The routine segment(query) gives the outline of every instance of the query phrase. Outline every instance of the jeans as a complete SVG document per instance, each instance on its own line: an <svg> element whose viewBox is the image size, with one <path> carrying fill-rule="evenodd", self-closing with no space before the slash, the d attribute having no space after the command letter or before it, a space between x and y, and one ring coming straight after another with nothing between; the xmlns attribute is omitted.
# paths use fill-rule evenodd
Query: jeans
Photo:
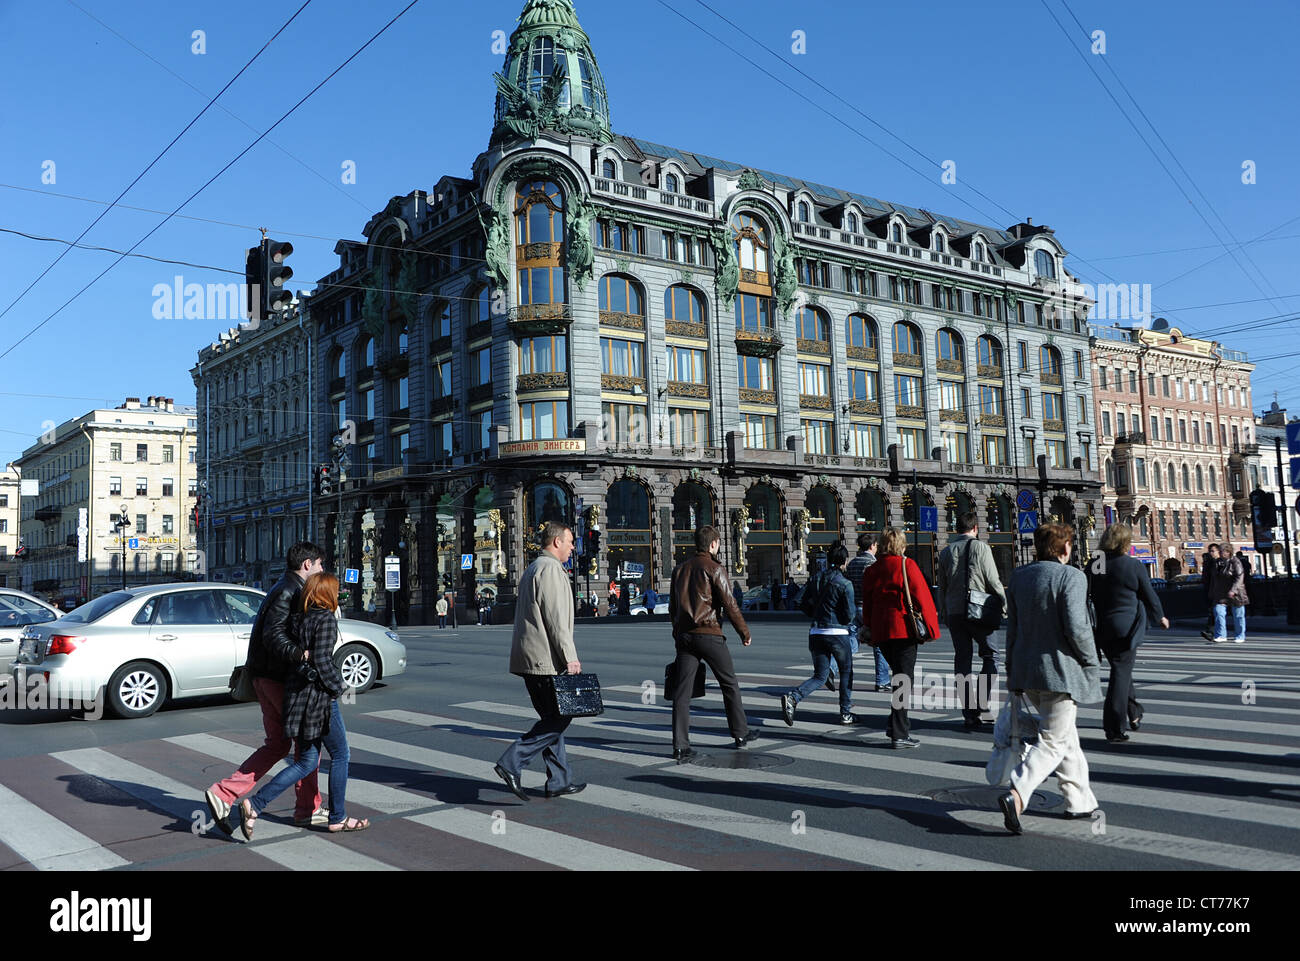
<svg viewBox="0 0 1300 961"><path fill-rule="evenodd" d="M329 821L331 825L343 823L346 819L346 792L349 763L349 748L338 700L332 702L328 733L314 741L297 740L299 752L296 759L290 763L267 784L249 799L254 811L259 814L273 801L290 786L316 769L319 763L321 745L329 752L331 763L329 778Z"/></svg>
<svg viewBox="0 0 1300 961"><path fill-rule="evenodd" d="M873 654L875 665L875 683L877 687L889 685L891 681L890 669L884 655L879 647L873 647ZM858 630L857 626L851 626L849 635L851 652L856 655L860 649L860 644L858 638ZM839 673L837 664L833 658L830 663L830 675L833 679Z"/></svg>
<svg viewBox="0 0 1300 961"><path fill-rule="evenodd" d="M565 789L572 784L572 771L568 763L564 734L574 718L559 715L554 705L553 683L548 675L524 675L526 690L539 719L528 732L508 746L498 762L501 767L517 777L539 753L542 757L547 771L546 789L553 792Z"/></svg>
<svg viewBox="0 0 1300 961"><path fill-rule="evenodd" d="M1215 625L1214 630L1214 636L1216 640L1226 639L1227 604L1223 603L1217 603L1214 608ZM1236 632L1234 640L1245 640L1245 614L1246 610L1244 606L1233 605L1233 610Z"/></svg>
<svg viewBox="0 0 1300 961"><path fill-rule="evenodd" d="M808 643L813 659L814 675L791 692L796 704L822 687L830 673L832 663L838 665L842 676L839 688L839 710L842 715L851 713L853 667L852 663L850 635L810 634Z"/></svg>

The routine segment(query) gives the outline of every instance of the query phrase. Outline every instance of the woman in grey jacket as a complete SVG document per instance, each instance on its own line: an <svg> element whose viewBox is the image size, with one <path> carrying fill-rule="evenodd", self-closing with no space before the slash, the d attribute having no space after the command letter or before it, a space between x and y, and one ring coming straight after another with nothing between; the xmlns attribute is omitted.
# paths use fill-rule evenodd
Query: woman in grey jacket
<svg viewBox="0 0 1300 961"><path fill-rule="evenodd" d="M1012 774L1010 790L998 798L1007 829L1015 834L1023 833L1019 817L1035 789L1055 771L1066 802L1065 818L1087 818L1099 805L1089 785L1088 768L1076 727L1077 704L1100 702L1099 662L1087 607L1088 596L1086 575L1069 565L1073 531L1067 525L1049 524L1035 530L1036 563L1016 569L1009 584L1006 641L1006 667L1010 691L1024 693L1040 714L1039 739Z"/></svg>

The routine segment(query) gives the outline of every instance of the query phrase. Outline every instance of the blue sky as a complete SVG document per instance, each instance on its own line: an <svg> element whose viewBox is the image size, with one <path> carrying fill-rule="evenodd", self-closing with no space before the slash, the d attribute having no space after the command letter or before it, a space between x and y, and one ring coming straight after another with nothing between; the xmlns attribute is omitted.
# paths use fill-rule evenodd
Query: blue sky
<svg viewBox="0 0 1300 961"><path fill-rule="evenodd" d="M1300 134L1296 130L1292 42L1300 32L1300 4L1264 1L1245 4L1055 0L907 3L747 0L706 0L754 37L751 41L696 0L579 3L577 9L605 77L616 131L999 227L1027 217L1051 226L1072 256L1066 266L1083 281L1152 284L1155 311L1191 333L1208 333L1262 361L1254 377L1257 410L1273 398L1300 414L1294 343L1300 297L1293 250L1300 233ZM488 139L494 101L492 31L511 32L524 0L423 0L181 212L144 242L137 252L237 271L260 225L295 245L293 285L308 288L337 265L335 238L359 238L365 221L392 196L432 187L443 174L464 176ZM0 228L71 241L105 208L56 195L111 201L300 6L301 0L180 3L48 0L40 5L0 0L0 36L7 37L0 92ZM189 369L226 323L154 319L154 286L181 274L186 282L229 282L237 276L128 258L25 341L16 343L115 259L99 251L73 250L0 319L0 463L14 458L52 422L131 396L163 395L194 403ZM403 8L408 0L314 0L120 204L169 212ZM66 248L0 231L0 311ZM126 250L163 218L118 206L81 243ZM1174 174L1163 171L1088 67L1103 78ZM943 185L937 161L955 161L958 184ZM1105 31L1106 54L1090 53L1092 31ZM346 161L356 164L356 184L340 182ZM792 53L794 31L804 31L806 53ZM1245 161L1254 162L1256 183L1241 182ZM204 30L205 53L193 53L195 30Z"/></svg>

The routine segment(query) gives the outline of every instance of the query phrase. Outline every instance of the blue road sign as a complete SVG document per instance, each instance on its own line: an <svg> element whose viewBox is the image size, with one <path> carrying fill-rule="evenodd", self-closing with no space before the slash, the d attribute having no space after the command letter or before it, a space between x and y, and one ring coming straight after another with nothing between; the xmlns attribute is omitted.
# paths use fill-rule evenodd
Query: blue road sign
<svg viewBox="0 0 1300 961"><path fill-rule="evenodd" d="M1290 454L1300 456L1300 421L1295 421L1287 424L1286 430L1288 449Z"/></svg>
<svg viewBox="0 0 1300 961"><path fill-rule="evenodd" d="M473 568L474 554L461 554L461 570L470 570Z"/></svg>
<svg viewBox="0 0 1300 961"><path fill-rule="evenodd" d="M922 506L919 510L919 529L922 531L937 533L938 527L938 508Z"/></svg>
<svg viewBox="0 0 1300 961"><path fill-rule="evenodd" d="M1037 511L1025 511L1021 510L1018 515L1018 532L1022 534L1032 534L1039 525L1038 516Z"/></svg>
<svg viewBox="0 0 1300 961"><path fill-rule="evenodd" d="M1023 489L1018 492L1016 500L1018 508L1022 511L1030 511L1034 508L1035 499L1033 493L1027 489Z"/></svg>
<svg viewBox="0 0 1300 961"><path fill-rule="evenodd" d="M1290 468L1291 486L1295 489L1300 489L1300 457L1292 457L1290 460Z"/></svg>
<svg viewBox="0 0 1300 961"><path fill-rule="evenodd" d="M128 540L128 548L133 550L139 548L139 538L132 538Z"/></svg>
<svg viewBox="0 0 1300 961"><path fill-rule="evenodd" d="M641 563L631 562L624 562L623 569L624 576L628 578L635 577L641 577L644 573L644 567Z"/></svg>
<svg viewBox="0 0 1300 961"><path fill-rule="evenodd" d="M345 569L344 583L349 584L354 584L359 583L359 569Z"/></svg>

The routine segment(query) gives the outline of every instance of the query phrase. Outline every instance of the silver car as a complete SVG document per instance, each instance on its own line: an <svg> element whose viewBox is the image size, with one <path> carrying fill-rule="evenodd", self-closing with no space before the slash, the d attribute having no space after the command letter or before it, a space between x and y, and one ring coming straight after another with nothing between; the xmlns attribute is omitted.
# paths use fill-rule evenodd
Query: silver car
<svg viewBox="0 0 1300 961"><path fill-rule="evenodd" d="M252 627L265 594L252 588L202 583L173 583L112 592L79 607L53 623L28 626L23 630L19 652L9 668L11 676L29 683L33 677L45 677L51 699L91 701L102 689L110 709L121 718L148 717L169 700L225 693L232 670L245 662ZM333 655L344 681L359 693L369 689L376 680L404 673L407 653L397 634L371 622L340 619L340 638Z"/></svg>
<svg viewBox="0 0 1300 961"><path fill-rule="evenodd" d="M63 612L42 600L20 591L7 588L0 588L0 684L7 676L8 668L18 652L21 632L26 626L53 621L63 616Z"/></svg>

